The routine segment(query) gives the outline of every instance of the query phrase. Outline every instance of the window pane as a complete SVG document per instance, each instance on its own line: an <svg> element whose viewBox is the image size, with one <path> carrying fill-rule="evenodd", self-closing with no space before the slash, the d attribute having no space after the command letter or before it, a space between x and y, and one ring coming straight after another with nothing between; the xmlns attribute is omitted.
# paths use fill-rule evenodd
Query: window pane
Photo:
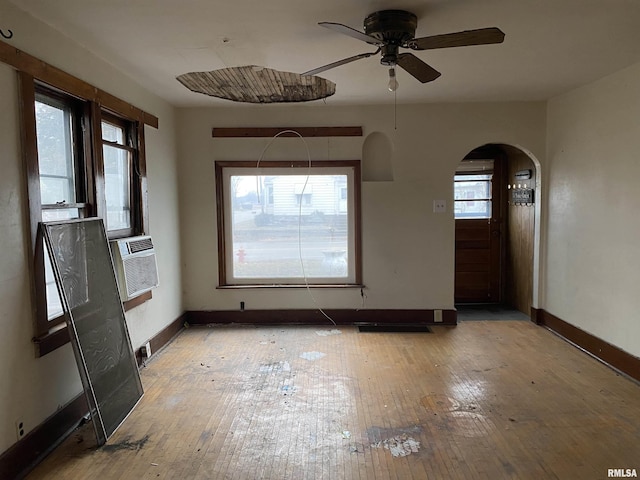
<svg viewBox="0 0 640 480"><path fill-rule="evenodd" d="M107 217L106 222L108 230L116 230L130 228L131 224L130 187L131 183L130 170L130 156L128 151L106 145L103 147L105 182L105 193L107 209Z"/></svg>
<svg viewBox="0 0 640 480"><path fill-rule="evenodd" d="M58 177L50 177L42 175L40 176L41 198L42 205L51 205L64 202L67 203L74 203L72 190L73 184L70 179Z"/></svg>
<svg viewBox="0 0 640 480"><path fill-rule="evenodd" d="M491 188L492 174L468 174L462 175L455 175L454 188L454 214L455 218L490 218L492 213L492 204L491 200L492 196Z"/></svg>
<svg viewBox="0 0 640 480"><path fill-rule="evenodd" d="M268 176L234 175L230 176L231 198L231 218L233 258L232 277L239 279L308 279L331 278L346 280L349 274L348 175L280 175Z"/></svg>
<svg viewBox="0 0 640 480"><path fill-rule="evenodd" d="M455 176L455 180L456 182L461 181L470 181L472 180L476 181L481 180L491 180L492 178L492 174L456 174Z"/></svg>
<svg viewBox="0 0 640 480"><path fill-rule="evenodd" d="M58 292L49 255L46 245L43 241L44 250L45 278L46 291L47 313L47 317L49 321L55 319L63 313L61 301ZM77 209L46 209L42 211L42 220L46 222L51 221L59 221L79 218L79 213Z"/></svg>
<svg viewBox="0 0 640 480"><path fill-rule="evenodd" d="M491 218L492 208L492 201L462 201L456 200L454 204L454 212L455 218Z"/></svg>
<svg viewBox="0 0 640 480"><path fill-rule="evenodd" d="M102 124L102 136L103 140L114 142L125 146L124 139L124 130L122 127L103 121Z"/></svg>
<svg viewBox="0 0 640 480"><path fill-rule="evenodd" d="M54 106L39 101L35 101L37 144L42 204L55 204L61 202L76 203L75 176L74 161L72 151L71 111L65 108Z"/></svg>

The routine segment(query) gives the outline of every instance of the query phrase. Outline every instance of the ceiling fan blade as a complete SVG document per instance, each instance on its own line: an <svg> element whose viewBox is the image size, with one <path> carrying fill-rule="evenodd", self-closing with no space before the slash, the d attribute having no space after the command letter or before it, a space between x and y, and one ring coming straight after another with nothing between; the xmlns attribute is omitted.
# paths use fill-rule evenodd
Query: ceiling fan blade
<svg viewBox="0 0 640 480"><path fill-rule="evenodd" d="M338 23L328 22L320 22L319 25L342 34L346 35L373 45L380 46L385 43L377 39L364 33L347 26Z"/></svg>
<svg viewBox="0 0 640 480"><path fill-rule="evenodd" d="M305 76L311 76L342 65L358 60L369 57L378 53L379 49L378 51L370 53L365 53L346 58L317 68L303 73L300 75Z"/></svg>
<svg viewBox="0 0 640 480"><path fill-rule="evenodd" d="M463 31L454 33L425 37L415 39L407 41L407 46L414 50L422 50L454 47L467 46L503 43L505 35L499 28L493 27L480 29Z"/></svg>
<svg viewBox="0 0 640 480"><path fill-rule="evenodd" d="M402 68L422 83L426 83L436 79L442 74L411 53L404 53L397 56L397 65Z"/></svg>

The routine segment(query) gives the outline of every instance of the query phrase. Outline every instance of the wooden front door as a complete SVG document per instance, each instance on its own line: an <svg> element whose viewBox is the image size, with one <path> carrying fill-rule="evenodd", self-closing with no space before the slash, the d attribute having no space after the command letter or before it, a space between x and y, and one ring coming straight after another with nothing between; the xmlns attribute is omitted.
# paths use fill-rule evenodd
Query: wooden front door
<svg viewBox="0 0 640 480"><path fill-rule="evenodd" d="M456 221L455 236L455 303L494 303L500 301L500 240L501 234L499 224L491 219L461 219Z"/></svg>
<svg viewBox="0 0 640 480"><path fill-rule="evenodd" d="M463 199L457 199L455 227L455 303L497 303L502 301L502 280L503 217L503 207L501 202L502 176L504 157L498 153L493 152L493 170L490 175L490 193L487 186L487 198L482 199L489 204L482 218L473 218L473 214L464 216L465 203L471 203L469 210L477 209L477 204L464 197L464 192L457 188L457 194ZM455 181L473 182L473 162L463 162L464 168L459 169ZM487 179L487 171L477 172L478 179Z"/></svg>

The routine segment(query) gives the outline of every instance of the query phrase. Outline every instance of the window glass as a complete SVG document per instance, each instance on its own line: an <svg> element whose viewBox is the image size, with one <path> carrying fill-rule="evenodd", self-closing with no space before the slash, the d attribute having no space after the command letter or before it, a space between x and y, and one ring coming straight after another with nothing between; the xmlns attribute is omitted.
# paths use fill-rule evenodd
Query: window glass
<svg viewBox="0 0 640 480"><path fill-rule="evenodd" d="M459 219L468 218L491 218L492 212L492 195L491 188L492 174L461 174L454 177L454 210L455 218Z"/></svg>
<svg viewBox="0 0 640 480"><path fill-rule="evenodd" d="M54 221L78 218L79 214L78 208L60 208L61 205L77 203L76 186L78 181L76 173L73 151L73 111L71 107L54 99L40 94L35 102L36 136L38 153L40 186L42 210L42 221ZM47 310L47 321L54 320L62 314L62 306L55 282L50 260L45 245L44 268L45 291Z"/></svg>
<svg viewBox="0 0 640 480"><path fill-rule="evenodd" d="M103 148L105 183L105 192L107 215L106 223L108 230L116 230L131 228L131 183L130 168L131 164L129 152L109 145L104 145Z"/></svg>
<svg viewBox="0 0 640 480"><path fill-rule="evenodd" d="M228 168L223 176L228 193L225 203L224 233L226 240L226 284L295 284L354 283L356 278L355 239L355 200L354 169L349 167L315 168L307 174L299 175L301 168L292 173L290 169L261 167L261 171L270 170L268 175L255 175L255 169Z"/></svg>
<svg viewBox="0 0 640 480"><path fill-rule="evenodd" d="M102 121L102 139L108 141L113 142L121 145L125 145L124 138L124 129L121 127L108 122Z"/></svg>
<svg viewBox="0 0 640 480"><path fill-rule="evenodd" d="M71 114L70 109L63 106L57 106L37 101L35 103L37 144L39 164L41 199L42 204L49 204L76 203L76 185L73 152L73 144Z"/></svg>

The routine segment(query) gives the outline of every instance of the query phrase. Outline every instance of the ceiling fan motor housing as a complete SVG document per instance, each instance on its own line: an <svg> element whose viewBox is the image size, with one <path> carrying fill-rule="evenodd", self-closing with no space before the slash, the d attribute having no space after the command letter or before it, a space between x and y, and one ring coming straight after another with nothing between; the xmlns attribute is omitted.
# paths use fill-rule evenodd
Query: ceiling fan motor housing
<svg viewBox="0 0 640 480"><path fill-rule="evenodd" d="M401 10L384 10L373 13L366 17L364 24L364 30L366 34L379 40L382 42L381 49L382 57L380 63L387 66L395 66L397 62L398 48L414 38L417 25L417 17L412 13Z"/></svg>
<svg viewBox="0 0 640 480"><path fill-rule="evenodd" d="M395 45L402 45L414 38L417 25L417 17L412 13L401 10L384 10L373 13L366 17L364 24L364 30L366 34L383 42Z"/></svg>

